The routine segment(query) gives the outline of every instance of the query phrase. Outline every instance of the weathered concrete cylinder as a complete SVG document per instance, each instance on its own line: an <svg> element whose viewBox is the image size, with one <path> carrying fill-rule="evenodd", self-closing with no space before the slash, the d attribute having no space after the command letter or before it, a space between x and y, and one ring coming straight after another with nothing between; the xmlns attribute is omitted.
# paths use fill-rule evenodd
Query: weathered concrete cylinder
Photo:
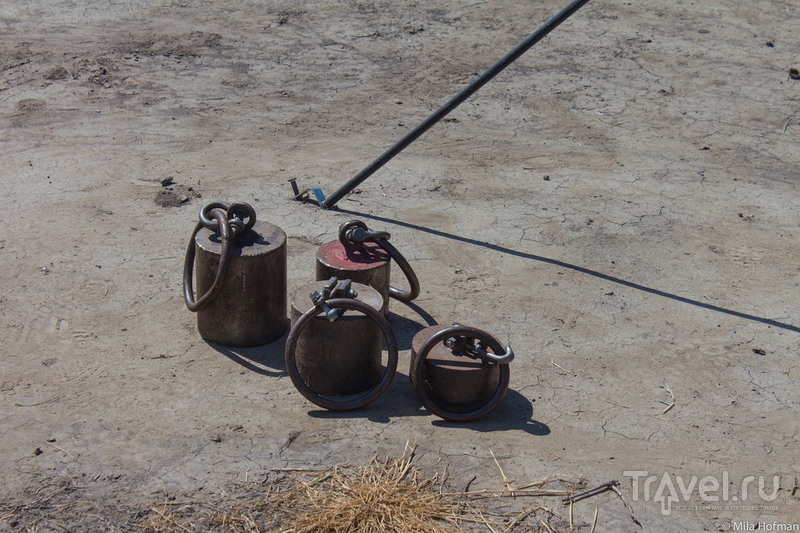
<svg viewBox="0 0 800 533"><path fill-rule="evenodd" d="M487 402L495 395L500 382L500 364L485 364L482 360L455 355L452 349L440 342L431 349L424 363L423 375L427 390L436 403L447 405L451 409L467 411ZM414 369L417 362L417 355L425 341L447 326L436 325L428 327L418 332L412 339L410 366L410 376L416 386Z"/></svg>
<svg viewBox="0 0 800 533"><path fill-rule="evenodd" d="M383 373L381 364L383 335L379 325L361 312L349 310L331 323L323 312L315 317L303 328L297 341L295 360L301 378L312 391L320 395L338 395L342 396L361 393L375 387L381 379ZM322 293L325 284L324 280L305 285L294 292L291 299L291 318L293 326L305 312L314 307L310 294L315 291ZM383 300L378 291L364 284L352 282L352 289L358 293L357 298L379 311L383 305Z"/></svg>
<svg viewBox="0 0 800 533"><path fill-rule="evenodd" d="M349 279L354 282L367 285L377 290L383 301L380 310L385 316L388 312L390 279L390 256L380 245L374 242L365 242L356 246L346 246L338 240L324 244L318 251L316 258L316 280L327 280L333 277L340 279Z"/></svg>
<svg viewBox="0 0 800 533"><path fill-rule="evenodd" d="M232 240L229 262L221 289L207 306L197 312L199 333L206 341L230 347L247 347L267 344L281 337L287 328L287 253L285 232L278 226L258 220L251 229ZM215 278L222 248L220 234L202 227L195 237L195 264L198 294L205 294L212 285Z"/></svg>

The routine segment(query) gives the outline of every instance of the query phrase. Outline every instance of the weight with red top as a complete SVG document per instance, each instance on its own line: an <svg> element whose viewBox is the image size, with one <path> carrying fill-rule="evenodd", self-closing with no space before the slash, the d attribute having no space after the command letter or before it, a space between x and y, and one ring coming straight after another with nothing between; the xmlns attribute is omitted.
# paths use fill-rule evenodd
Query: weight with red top
<svg viewBox="0 0 800 533"><path fill-rule="evenodd" d="M404 301L411 301L419 295L419 282L410 264L389 241L390 233L370 230L363 221L353 220L341 224L339 230L339 239L325 244L318 250L316 260L316 280L324 280L336 277L371 286L377 290L383 299L382 314L388 314L389 297ZM391 259L396 262L407 277L410 287L408 291L399 290L390 285Z"/></svg>
<svg viewBox="0 0 800 533"><path fill-rule="evenodd" d="M382 299L381 312L386 315L389 303L390 265L390 256L375 242L366 242L359 246L347 247L337 240L326 243L318 249L316 262L316 280L325 280L335 277L342 279L351 279L351 281L372 287L379 293Z"/></svg>

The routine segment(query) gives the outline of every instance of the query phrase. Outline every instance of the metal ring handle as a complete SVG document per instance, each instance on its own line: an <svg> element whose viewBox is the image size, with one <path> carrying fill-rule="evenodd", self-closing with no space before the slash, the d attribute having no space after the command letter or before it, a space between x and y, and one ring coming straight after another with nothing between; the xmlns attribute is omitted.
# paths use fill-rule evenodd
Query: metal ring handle
<svg viewBox="0 0 800 533"><path fill-rule="evenodd" d="M420 294L420 287L418 279L410 264L402 254L386 239L377 239L377 244L387 252L394 261L398 264L408 280L410 287L409 291L404 291L391 286L389 288L389 296L403 302L408 302L414 300Z"/></svg>
<svg viewBox="0 0 800 533"><path fill-rule="evenodd" d="M366 239L375 242L389 254L390 258L394 260L400 267L407 279L410 287L408 291L404 291L391 286L389 288L389 296L403 302L408 302L413 300L420 294L420 288L418 279L410 264L400 252L388 241L389 235L387 232L378 232L370 230L364 222L359 220L351 220L340 225L339 232L339 239L343 246L348 247L361 246ZM350 231L357 228L363 230L363 240L354 242L350 239Z"/></svg>
<svg viewBox="0 0 800 533"><path fill-rule="evenodd" d="M366 231L369 230L367 226L363 221L357 220L352 220L340 224L338 236L340 241L345 247L354 245L349 241L347 234L348 231L354 228L360 228Z"/></svg>
<svg viewBox="0 0 800 533"><path fill-rule="evenodd" d="M504 346L505 352L501 355L497 355L487 351L480 347L474 347L478 358L488 363L507 364L511 362L514 358L514 353L510 346ZM447 346L447 341L444 342Z"/></svg>
<svg viewBox="0 0 800 533"><path fill-rule="evenodd" d="M229 263L232 234L226 211L219 207L210 210L209 216L213 218L216 224L221 230L221 247L220 258L216 274L213 283L203 296L194 301L193 276L195 253L195 238L197 234L206 225L202 220L198 222L191 236L186 252L183 283L185 303L190 311L195 312L207 307L222 287L222 281Z"/></svg>
<svg viewBox="0 0 800 533"><path fill-rule="evenodd" d="M462 413L448 410L437 404L426 388L423 379L424 362L433 347L448 338L456 336L465 336L483 341L489 348L497 354L504 354L506 349L495 337L486 332L476 328L458 325L454 325L437 332L427 339L420 348L411 370L414 386L418 396L426 408L434 414L446 420L457 422L464 422L473 420L484 416L496 408L505 396L510 380L510 372L507 364L500 364L500 375L498 387L493 396L481 407L470 412Z"/></svg>
<svg viewBox="0 0 800 533"><path fill-rule="evenodd" d="M219 222L211 216L212 209L221 209L227 212L231 206L228 203L219 201L221 202L212 202L202 207L199 216L199 220L202 225L212 231L219 231Z"/></svg>
<svg viewBox="0 0 800 533"><path fill-rule="evenodd" d="M324 310L319 307L313 307L300 316L287 337L285 353L285 361L287 370L293 383L300 393L307 399L318 406L335 411L348 411L358 409L372 402L386 390L393 378L396 371L398 360L398 350L396 338L387 319L377 310L365 302L351 298L333 298L325 302L331 308L349 309L359 311L363 313L378 324L386 340L388 348L388 358L386 370L378 384L363 395L353 399L344 401L338 401L318 394L309 388L300 375L297 367L296 358L297 341L303 328L313 319Z"/></svg>
<svg viewBox="0 0 800 533"><path fill-rule="evenodd" d="M239 219L242 223L242 227L237 234L245 233L253 227L256 221L256 214L254 209L250 204L243 202L238 202L231 204L227 210L227 215L229 220Z"/></svg>

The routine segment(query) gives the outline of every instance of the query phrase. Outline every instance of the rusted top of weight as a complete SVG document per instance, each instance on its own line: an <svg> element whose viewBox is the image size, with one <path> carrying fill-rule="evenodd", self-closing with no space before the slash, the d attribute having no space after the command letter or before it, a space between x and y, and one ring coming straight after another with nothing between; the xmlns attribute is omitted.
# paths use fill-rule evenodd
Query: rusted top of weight
<svg viewBox="0 0 800 533"><path fill-rule="evenodd" d="M365 242L359 246L347 247L337 240L327 243L320 247L317 253L317 259L323 264L328 267L343 270L366 270L390 262L390 255L378 244L374 242Z"/></svg>
<svg viewBox="0 0 800 533"><path fill-rule="evenodd" d="M322 292L327 282L328 281L324 280L310 283L303 286L294 291L292 295L291 302L292 308L302 314L311 308L315 305L311 297L311 292ZM351 287L357 294L356 299L368 304L376 310L380 311L383 304L383 299L378 291L371 287L360 283L352 282ZM348 310L342 318L349 316L359 317L366 317L361 311ZM325 319L325 315L321 314L317 319Z"/></svg>
<svg viewBox="0 0 800 533"><path fill-rule="evenodd" d="M464 355L456 355L451 348L440 342L431 349L425 361L426 364L438 367L463 371L475 371L485 369L489 366L479 359L474 359ZM415 356L419 353L424 342L438 332L450 326L436 325L425 328L417 333L412 340L412 352Z"/></svg>
<svg viewBox="0 0 800 533"><path fill-rule="evenodd" d="M286 244L286 234L279 226L263 221L257 221L252 229L233 239L231 243L231 256L257 256L270 253ZM195 241L202 249L208 252L217 254L221 254L221 238L219 233L204 227L198 231Z"/></svg>

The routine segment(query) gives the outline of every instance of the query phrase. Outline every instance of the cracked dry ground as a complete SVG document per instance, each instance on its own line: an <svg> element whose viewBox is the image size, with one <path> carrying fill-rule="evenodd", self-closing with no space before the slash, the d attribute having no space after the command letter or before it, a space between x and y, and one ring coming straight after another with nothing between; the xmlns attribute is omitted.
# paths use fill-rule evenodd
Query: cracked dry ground
<svg viewBox="0 0 800 533"><path fill-rule="evenodd" d="M416 465L430 473L445 471L451 489L504 490L497 464L517 488L555 475L592 486L614 479L646 531L716 530L735 523L799 523L800 298L798 181L800 110L798 4L790 1L593 1L330 211L291 201L287 179L332 192L560 8L558 1L432 2L137 2L80 0L68 3L5 1L0 6L0 177L6 202L0 227L2 373L0 377L0 528L109 529L166 497L214 500L277 477L280 469L314 469L401 454L406 442L417 443ZM316 248L335 238L339 224L355 217L392 234L392 242L412 261L423 291L412 307L392 301L390 318L401 346L399 370L386 394L365 409L344 415L325 412L304 401L285 374L282 339L264 347L232 351L202 342L181 294L183 251L201 205L213 200L245 201L288 234L289 293L313 279ZM421 408L407 377L411 337L431 321L479 326L514 347L510 391L498 409L480 422L459 425L441 422ZM630 530L636 526L614 492L575 504L574 528L589 531L598 504L598 530ZM560 501L503 497L495 505L566 512ZM679 479L695 488L673 501L663 481ZM746 502L742 484L753 476Z"/></svg>

